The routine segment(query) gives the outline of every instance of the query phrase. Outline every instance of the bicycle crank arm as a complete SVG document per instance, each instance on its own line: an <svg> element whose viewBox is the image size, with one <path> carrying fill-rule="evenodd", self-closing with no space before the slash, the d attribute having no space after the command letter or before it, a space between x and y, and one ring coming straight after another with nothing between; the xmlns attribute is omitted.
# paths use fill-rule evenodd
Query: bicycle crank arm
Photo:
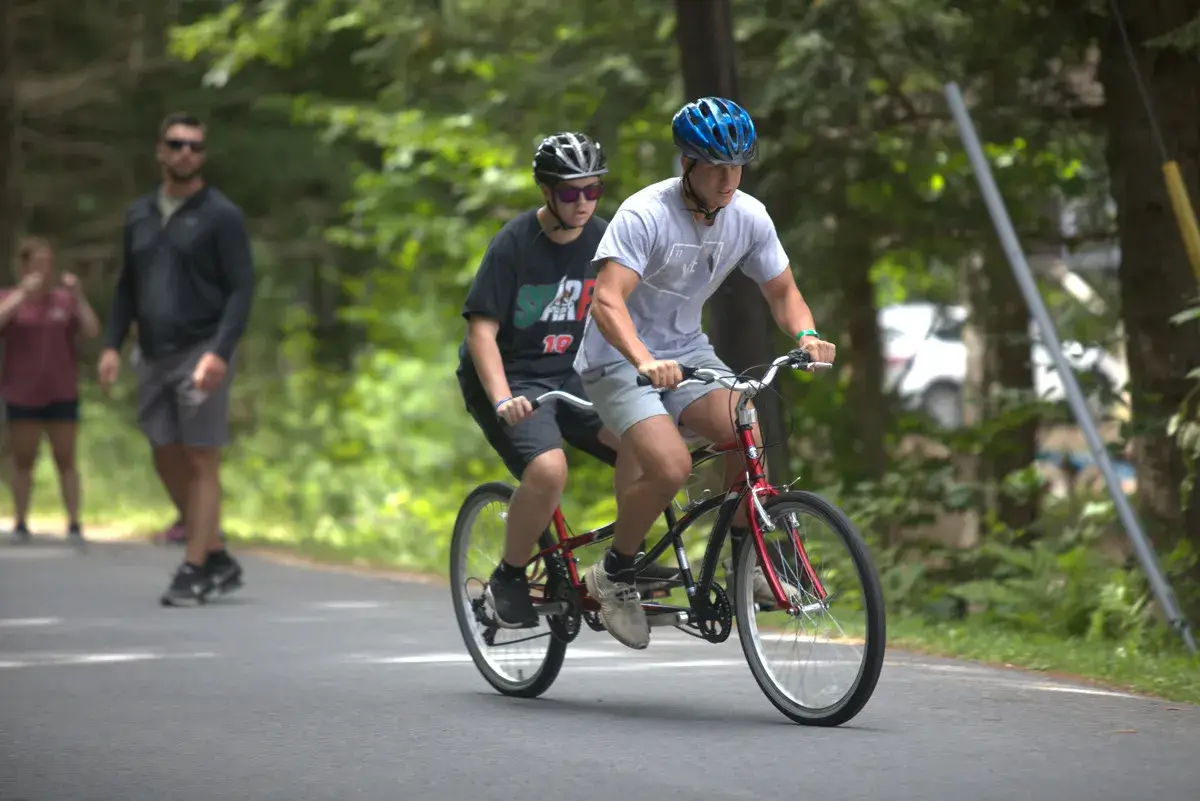
<svg viewBox="0 0 1200 801"><path fill-rule="evenodd" d="M674 627L687 625L689 617L687 611L677 611L665 613L648 613L646 616L648 627L654 627L669 626Z"/></svg>
<svg viewBox="0 0 1200 801"><path fill-rule="evenodd" d="M549 602L538 603L533 606L538 616L552 616L566 614L569 610L569 606L567 602L563 601L547 601Z"/></svg>

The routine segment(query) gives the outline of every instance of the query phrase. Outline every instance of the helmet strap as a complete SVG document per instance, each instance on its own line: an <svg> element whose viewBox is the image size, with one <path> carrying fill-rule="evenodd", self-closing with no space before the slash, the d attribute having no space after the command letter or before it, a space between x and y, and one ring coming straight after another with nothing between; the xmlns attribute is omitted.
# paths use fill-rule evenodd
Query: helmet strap
<svg viewBox="0 0 1200 801"><path fill-rule="evenodd" d="M568 225L563 220L555 208L556 204L556 199L552 190L547 201L547 209L553 217L557 220L558 224L555 230L563 230L568 231L577 229L579 226Z"/></svg>
<svg viewBox="0 0 1200 801"><path fill-rule="evenodd" d="M694 203L697 208L686 207L689 212L702 214L706 221L712 222L721 210L720 207L711 211L700 201L690 181L690 174L696 163L695 159L690 161L682 177L682 185L684 198Z"/></svg>

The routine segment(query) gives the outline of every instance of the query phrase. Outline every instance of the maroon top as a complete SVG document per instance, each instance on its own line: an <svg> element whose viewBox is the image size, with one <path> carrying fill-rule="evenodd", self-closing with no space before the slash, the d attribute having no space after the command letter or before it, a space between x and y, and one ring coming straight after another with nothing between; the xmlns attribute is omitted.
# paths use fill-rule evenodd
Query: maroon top
<svg viewBox="0 0 1200 801"><path fill-rule="evenodd" d="M11 405L40 407L56 402L76 400L78 396L78 383L76 337L80 327L77 300L68 289L56 288L40 298L23 302L12 319L0 331L0 339L4 347L3 367L0 371L0 396ZM0 302L15 290L0 290Z"/></svg>

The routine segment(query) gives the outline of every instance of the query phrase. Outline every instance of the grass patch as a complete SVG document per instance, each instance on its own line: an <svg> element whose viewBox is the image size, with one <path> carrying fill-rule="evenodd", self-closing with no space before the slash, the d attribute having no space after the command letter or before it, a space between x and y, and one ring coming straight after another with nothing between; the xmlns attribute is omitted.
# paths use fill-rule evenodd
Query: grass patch
<svg viewBox="0 0 1200 801"><path fill-rule="evenodd" d="M1003 629L976 621L937 625L894 615L889 620L889 646L894 649L1021 668L1182 702L1200 704L1200 660L1188 656L1175 636L1162 636L1162 646L1070 640ZM336 514L310 524L297 523L302 511L293 508L273 519L266 505L258 502L265 482L271 480L276 463L268 460L260 464L234 452L223 480L230 494L223 523L234 547L253 547L296 555L317 562L359 568L413 572L445 578L448 572L449 524L444 516L421 526L422 519L403 515L424 499L399 501L400 510L387 510L355 528L343 527ZM104 528L142 538L162 531L176 516L154 473L149 448L130 423L128 410L91 401L79 441L85 528ZM54 467L44 446L36 472L33 517L53 530L65 527ZM586 508L573 498L567 514L577 527L604 522L610 508ZM698 567L709 520L705 519L688 534L694 570ZM11 497L6 490L0 498L0 515L11 520ZM581 553L581 570L603 551L596 546ZM680 592L670 602L685 603ZM661 520L650 539L659 537Z"/></svg>
<svg viewBox="0 0 1200 801"><path fill-rule="evenodd" d="M893 649L1029 670L1056 677L1200 706L1200 659L1188 656L1181 645L1173 641L1158 648L1148 646L1138 649L1122 643L1061 639L1046 635L1013 632L981 623L930 624L914 619L898 619L894 615L889 619L888 646ZM394 550L377 541L358 547L309 538L297 540L280 531L277 536L240 536L231 530L231 539L246 546L287 550L321 562L367 568L411 570L446 579L448 563L398 559ZM681 591L659 602L687 604Z"/></svg>
<svg viewBox="0 0 1200 801"><path fill-rule="evenodd" d="M1120 643L1061 639L1043 635L1019 633L971 622L932 625L916 620L897 620L889 619L888 647L938 656L952 657L1042 672L1051 676L1087 681L1111 688L1200 705L1200 658L1190 657L1181 644L1171 643L1158 648L1147 646L1139 650Z"/></svg>

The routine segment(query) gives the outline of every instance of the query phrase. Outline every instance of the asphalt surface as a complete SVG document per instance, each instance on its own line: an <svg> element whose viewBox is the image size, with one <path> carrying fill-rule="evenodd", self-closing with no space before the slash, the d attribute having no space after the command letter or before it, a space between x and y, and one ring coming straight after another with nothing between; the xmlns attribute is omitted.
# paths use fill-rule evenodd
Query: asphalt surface
<svg viewBox="0 0 1200 801"><path fill-rule="evenodd" d="M465 654L446 587L289 566L247 555L245 589L200 609L161 608L156 601L181 553L174 547L127 543L98 544L79 554L58 540L44 538L22 546L0 541L0 794L2 801L125 801L129 799L384 799L559 798L581 801L660 799L874 799L936 801L1039 799L1195 801L1200 798L1200 709L1051 681L1042 676L890 653L876 694L859 717L838 730L793 725L770 705L750 676L735 637L717 647L659 628L646 652L634 652L585 627L555 685L535 702L503 698L486 685Z"/></svg>

